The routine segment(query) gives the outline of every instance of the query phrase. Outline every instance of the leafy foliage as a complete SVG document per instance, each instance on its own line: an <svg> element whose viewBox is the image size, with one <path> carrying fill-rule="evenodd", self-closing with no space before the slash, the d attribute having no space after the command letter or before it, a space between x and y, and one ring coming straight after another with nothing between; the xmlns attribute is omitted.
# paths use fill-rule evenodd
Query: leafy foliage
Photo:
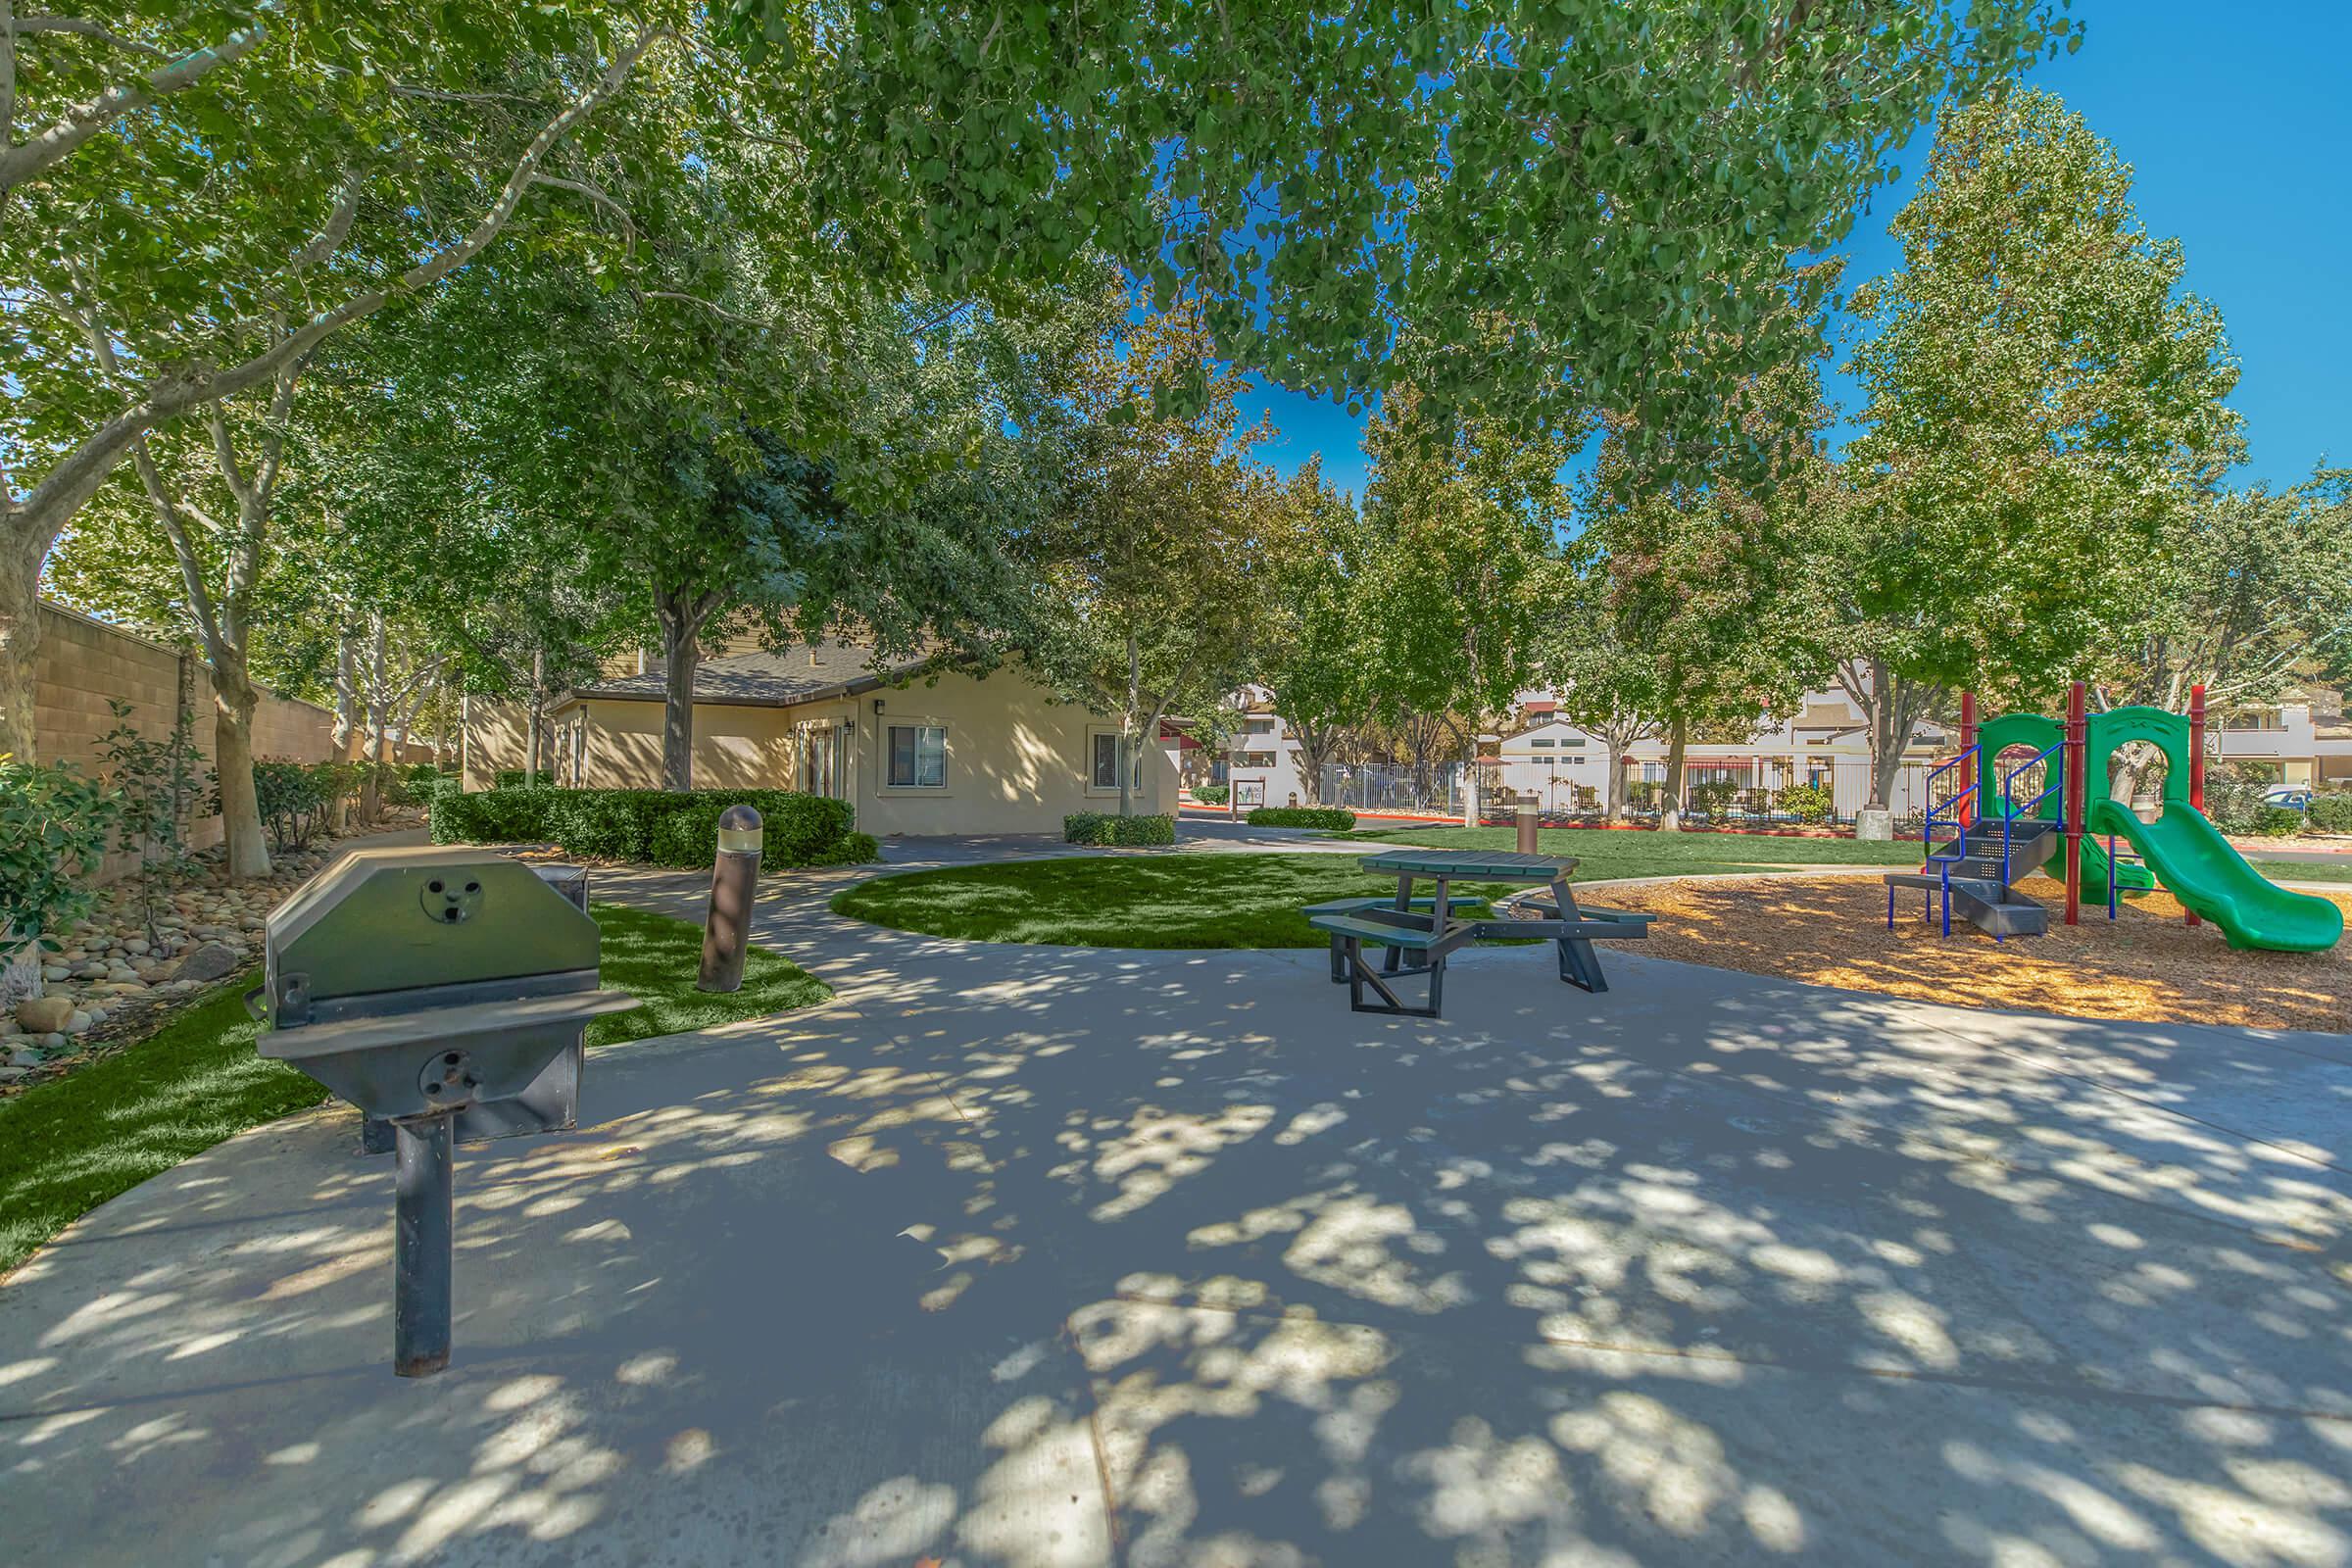
<svg viewBox="0 0 2352 1568"><path fill-rule="evenodd" d="M155 937L155 900L163 882L185 867L187 853L183 826L196 800L199 758L185 713L178 714L171 731L161 739L150 737L131 722L132 705L119 699L108 699L115 726L98 739L97 752L105 784L113 794L120 847L137 858L130 876L151 940Z"/></svg>
<svg viewBox="0 0 2352 1568"><path fill-rule="evenodd" d="M274 846L284 851L305 848L330 824L336 803L351 797L359 787L358 764L335 761L309 763L294 760L263 759L253 762L253 777L258 808ZM216 799L219 786L215 775Z"/></svg>
<svg viewBox="0 0 2352 1568"><path fill-rule="evenodd" d="M1175 817L1167 814L1134 814L1084 811L1064 815L1064 842L1072 844L1105 847L1147 847L1172 845L1176 838Z"/></svg>
<svg viewBox="0 0 2352 1568"><path fill-rule="evenodd" d="M79 878L86 867L94 870L103 856L119 810L115 802L99 783L72 766L28 762L0 755L0 941L11 947L32 940L56 949L56 933L87 913L94 896Z"/></svg>
<svg viewBox="0 0 2352 1568"><path fill-rule="evenodd" d="M845 801L780 790L718 790L684 793L653 790L576 789L531 786L468 793L442 791L431 801L430 827L434 843L557 843L567 853L588 858L693 867L708 866L715 850L717 817L728 806L749 805L760 811L763 824L763 866L776 867L856 863L875 858L874 840L853 831L853 810Z"/></svg>
<svg viewBox="0 0 2352 1568"><path fill-rule="evenodd" d="M1627 7L1614 0L1563 0L1544 6L1301 9L1293 5L845 6L790 0L728 0L721 24L776 79L779 126L815 164L810 216L852 228L870 252L957 294L1049 274L1095 247L1153 280L1157 306L1198 296L1223 350L1291 386L1350 397L1418 383L1438 406L1514 422L1522 435L1580 424L1593 407L1639 412L1645 431L1712 423L1727 389L1761 366L1784 363L1816 323L1773 316L1789 257L1836 243L1868 193L1896 174L1884 159L1947 95L1970 98L2081 35L2053 7L2034 0L1763 7L1733 0Z"/></svg>
<svg viewBox="0 0 2352 1568"><path fill-rule="evenodd" d="M1262 807L1251 809L1247 818L1251 826L1261 826L1348 831L1354 827L1356 818L1353 811L1343 808L1303 807Z"/></svg>

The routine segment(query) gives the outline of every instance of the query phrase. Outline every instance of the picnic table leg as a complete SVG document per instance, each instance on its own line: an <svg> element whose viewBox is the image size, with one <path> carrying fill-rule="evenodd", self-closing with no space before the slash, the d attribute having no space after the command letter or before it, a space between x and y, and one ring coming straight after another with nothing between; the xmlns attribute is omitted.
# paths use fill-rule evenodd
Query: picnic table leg
<svg viewBox="0 0 2352 1568"><path fill-rule="evenodd" d="M1332 984L1347 984L1348 974L1346 956L1346 939L1335 932L1330 939L1330 963Z"/></svg>
<svg viewBox="0 0 2352 1568"><path fill-rule="evenodd" d="M1560 979L1592 993L1605 992L1608 988L1595 949L1590 939L1562 936L1557 940ZM1560 917L1564 922L1573 923L1582 918L1565 876L1554 879L1551 886Z"/></svg>
<svg viewBox="0 0 2352 1568"><path fill-rule="evenodd" d="M1398 912L1408 912L1411 906L1412 888L1416 877L1410 872L1399 872L1399 887L1394 906ZM1393 946L1387 948L1382 962L1383 973L1394 975L1398 972L1402 959L1401 951Z"/></svg>

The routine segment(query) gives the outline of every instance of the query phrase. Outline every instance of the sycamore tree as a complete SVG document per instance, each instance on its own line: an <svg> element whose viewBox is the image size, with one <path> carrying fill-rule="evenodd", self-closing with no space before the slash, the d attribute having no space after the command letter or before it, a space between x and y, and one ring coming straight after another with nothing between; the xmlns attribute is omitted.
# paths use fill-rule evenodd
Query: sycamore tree
<svg viewBox="0 0 2352 1568"><path fill-rule="evenodd" d="M2182 711L2192 685L2204 685L2210 705L2220 712L2275 705L2297 686L2352 662L2352 472L2323 469L2303 484L2277 493L2262 485L2201 498L2169 518L2164 546L2150 563L2130 636L2115 643L2097 665L2090 691L2100 708L2144 704ZM2150 758L2118 751L2109 783L2118 798L2130 800Z"/></svg>
<svg viewBox="0 0 2352 1568"><path fill-rule="evenodd" d="M213 500L232 526L268 502L278 473L270 446L305 362L336 333L389 306L426 294L551 199L575 204L605 198L572 165L580 138L652 54L679 55L698 13L679 3L520 6L466 0L430 9L232 0L200 7L134 0L102 22L0 7L0 312L13 391L0 431L0 749L29 753L35 582L50 545L127 461L161 472L176 466L147 453L149 436L193 420L199 441L217 445L223 425L239 450L219 467ZM239 673L225 671L223 721L236 729ZM223 400L242 400L243 411L208 417Z"/></svg>
<svg viewBox="0 0 2352 1568"><path fill-rule="evenodd" d="M1241 424L1242 377L1214 358L1211 341L1197 313L1147 315L1098 342L1074 390L1073 469L1053 513L1025 543L1040 591L1026 623L1025 651L1037 670L1060 693L1119 721L1117 775L1120 814L1131 814L1145 756L1169 712L1211 710L1245 680L1264 620L1268 533L1282 524L1283 499L1250 458L1269 428Z"/></svg>
<svg viewBox="0 0 2352 1568"><path fill-rule="evenodd" d="M1560 714L1602 743L1604 770L1603 808L1608 820L1621 819L1625 807L1624 768L1628 749L1662 733L1656 664L1623 613L1630 606L1612 584L1609 556L1596 539L1580 538L1547 572L1543 594L1544 610L1538 628L1537 670L1557 694Z"/></svg>
<svg viewBox="0 0 2352 1568"><path fill-rule="evenodd" d="M2185 262L2178 242L2149 236L2134 215L2130 166L2081 119L2046 92L2019 90L1943 114L1921 190L1892 222L1903 265L1858 291L1853 306L1868 332L1850 365L1867 392L1863 432L1847 450L1845 492L1814 510L1808 574L1841 684L1869 720L1873 807L1885 808L1914 725L1963 684L2034 703L2131 638L2170 533L2238 452L2237 420L2224 403L2238 373L2217 312L2182 287Z"/></svg>
<svg viewBox="0 0 2352 1568"><path fill-rule="evenodd" d="M1576 447L1570 432L1527 440L1508 427L1457 422L1450 437L1428 428L1429 410L1412 388L1391 394L1364 438L1372 468L1364 509L1366 566L1357 579L1363 647L1375 670L1372 708L1393 725L1406 714L1458 714L1465 764L1474 764L1476 733L1488 719L1505 712L1534 678L1537 638L1559 533L1572 509L1557 474Z"/></svg>
<svg viewBox="0 0 2352 1568"><path fill-rule="evenodd" d="M1253 680L1271 690L1273 710L1298 744L1301 775L1312 785L1348 736L1370 716L1374 694L1356 591L1369 564L1369 540L1354 503L1323 480L1319 458L1312 458L1288 481L1271 481L1267 500L1278 520L1267 535L1264 618L1254 645Z"/></svg>

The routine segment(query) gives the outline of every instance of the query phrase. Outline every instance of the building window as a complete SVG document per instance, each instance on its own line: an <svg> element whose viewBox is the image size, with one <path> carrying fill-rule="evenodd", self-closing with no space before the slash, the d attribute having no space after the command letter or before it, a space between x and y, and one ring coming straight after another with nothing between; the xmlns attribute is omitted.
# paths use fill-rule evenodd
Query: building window
<svg viewBox="0 0 2352 1568"><path fill-rule="evenodd" d="M944 788L946 750L944 726L926 724L906 725L892 724L888 730L888 760L887 782L892 788Z"/></svg>
<svg viewBox="0 0 2352 1568"><path fill-rule="evenodd" d="M1553 747L1554 741L1550 739L1531 739L1527 744L1532 748L1543 748L1547 749Z"/></svg>
<svg viewBox="0 0 2352 1568"><path fill-rule="evenodd" d="M1121 736L1117 730L1095 730L1090 735L1089 788L1101 791L1115 791L1118 787L1118 760ZM1131 763L1131 788L1141 790L1143 757L1140 747Z"/></svg>
<svg viewBox="0 0 2352 1568"><path fill-rule="evenodd" d="M1274 721L1270 718L1250 718L1245 720L1244 732L1252 735L1270 735L1274 728Z"/></svg>

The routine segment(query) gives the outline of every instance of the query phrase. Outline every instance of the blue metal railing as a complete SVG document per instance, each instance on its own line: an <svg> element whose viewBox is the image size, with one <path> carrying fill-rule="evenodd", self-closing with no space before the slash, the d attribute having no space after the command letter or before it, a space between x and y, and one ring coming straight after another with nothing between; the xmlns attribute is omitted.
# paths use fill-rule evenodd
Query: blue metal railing
<svg viewBox="0 0 2352 1568"><path fill-rule="evenodd" d="M1943 936L1950 936L1950 865L1964 858L1967 828L1959 816L1964 804L1975 791L1973 786L1955 792L1940 806L1930 805L1923 826L1923 850L1926 863L1936 867L1939 879ZM1958 767L1978 755L1979 748L1972 744L1946 762L1930 771L1924 784L1932 802L1936 777ZM1934 836L1940 820L1955 836L1941 848L1951 853L1939 853ZM1889 905L1891 918L1891 889Z"/></svg>
<svg viewBox="0 0 2352 1568"><path fill-rule="evenodd" d="M2045 764L2052 756L2063 751L2065 743L2062 739L2000 777L1999 786L2003 831L2002 867L2002 883L2005 888L2010 880L2012 847L2015 821L2020 814L2032 811L2054 793L2062 791L2064 784L2063 768L2058 769L2058 782L2046 784L2037 795L2021 807L2014 802L2011 786L2020 775L2038 765ZM2062 797L2058 813L2053 820L2057 827L2064 827L2064 803Z"/></svg>

